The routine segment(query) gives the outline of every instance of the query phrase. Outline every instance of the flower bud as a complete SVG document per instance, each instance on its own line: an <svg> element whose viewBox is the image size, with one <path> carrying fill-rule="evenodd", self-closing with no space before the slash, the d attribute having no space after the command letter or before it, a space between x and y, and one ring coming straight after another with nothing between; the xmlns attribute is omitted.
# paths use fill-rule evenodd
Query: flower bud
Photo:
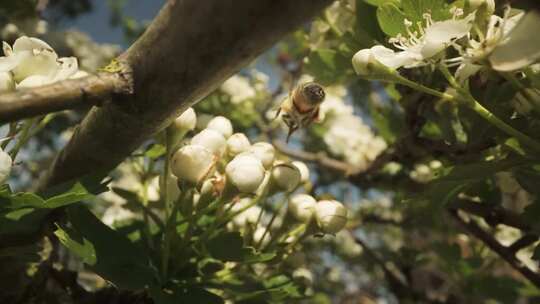
<svg viewBox="0 0 540 304"><path fill-rule="evenodd" d="M257 189L263 180L265 175L265 170L260 160L252 155L243 153L236 156L232 161L227 164L225 171L226 171L226 175L231 184L235 186L241 193L254 193Z"/></svg>
<svg viewBox="0 0 540 304"><path fill-rule="evenodd" d="M178 179L175 175L171 174L169 174L169 176L166 181L167 199L173 202L174 202L179 198L180 194L180 190L178 186ZM165 185L162 179L163 179L161 175L160 180L160 184L162 188Z"/></svg>
<svg viewBox="0 0 540 304"><path fill-rule="evenodd" d="M208 129L214 130L220 133L226 138L230 137L233 133L233 127L229 119L226 118L222 116L217 116L215 117L209 121L206 127Z"/></svg>
<svg viewBox="0 0 540 304"><path fill-rule="evenodd" d="M369 49L363 49L359 51L353 56L352 60L352 64L354 69L357 74L363 77L368 79L372 79L391 80L391 76L396 74L396 71L391 66L397 64L394 62L388 62L389 65L385 65L378 60L375 55L375 51L382 59L385 55L387 56L386 52L394 52L382 46L377 45Z"/></svg>
<svg viewBox="0 0 540 304"><path fill-rule="evenodd" d="M9 154L0 149L0 184L4 184L7 180L10 174L12 166L12 160Z"/></svg>
<svg viewBox="0 0 540 304"><path fill-rule="evenodd" d="M293 191L299 185L301 178L301 174L298 168L291 164L283 163L275 165L272 169L272 178L275 185L279 188L284 191L289 192Z"/></svg>
<svg viewBox="0 0 540 304"><path fill-rule="evenodd" d="M189 108L186 110L172 122L168 130L167 134L169 142L171 145L175 146L187 133L195 128L197 121L197 117L195 111L191 108Z"/></svg>
<svg viewBox="0 0 540 304"><path fill-rule="evenodd" d="M290 198L288 207L290 213L294 218L300 222L304 223L308 223L311 219L313 215L317 202L312 196L305 194L296 194Z"/></svg>
<svg viewBox="0 0 540 304"><path fill-rule="evenodd" d="M0 72L0 93L5 92L15 91L15 82L10 72Z"/></svg>
<svg viewBox="0 0 540 304"><path fill-rule="evenodd" d="M252 145L248 151L255 155L258 159L260 159L264 167L267 169L271 168L273 164L275 157L275 151L274 147L270 144L265 142L259 142Z"/></svg>
<svg viewBox="0 0 540 304"><path fill-rule="evenodd" d="M300 161L293 161L292 164L293 165L299 170L301 177L300 181L301 181L302 184L306 183L310 181L309 169L305 163Z"/></svg>
<svg viewBox="0 0 540 304"><path fill-rule="evenodd" d="M225 150L226 146L226 141L222 134L214 130L204 129L193 137L191 140L191 145L199 145L204 147L211 151L215 155L218 157L222 156Z"/></svg>
<svg viewBox="0 0 540 304"><path fill-rule="evenodd" d="M234 226L240 228L248 224L254 224L256 223L261 211L261 208L255 205L250 207L233 218L233 222ZM231 209L231 213L236 213L245 208L253 201L249 198L244 198L239 200L239 201L235 203Z"/></svg>
<svg viewBox="0 0 540 304"><path fill-rule="evenodd" d="M243 152L246 152L251 146L251 145L248 138L242 133L236 133L232 135L227 139L227 152L229 156L233 157Z"/></svg>
<svg viewBox="0 0 540 304"><path fill-rule="evenodd" d="M320 229L325 233L333 234L338 232L344 228L347 222L347 214L348 212L345 206L339 202L334 200L322 200L317 203L315 207L315 216Z"/></svg>
<svg viewBox="0 0 540 304"><path fill-rule="evenodd" d="M196 125L197 121L197 117L195 111L191 107L187 109L182 113L182 114L175 119L172 125L176 131L185 133L194 129Z"/></svg>
<svg viewBox="0 0 540 304"><path fill-rule="evenodd" d="M198 184L208 176L211 174L215 166L216 162L215 156L205 147L198 145L187 145L175 152L172 158L172 167L171 165L172 172L179 180L188 182L192 184Z"/></svg>

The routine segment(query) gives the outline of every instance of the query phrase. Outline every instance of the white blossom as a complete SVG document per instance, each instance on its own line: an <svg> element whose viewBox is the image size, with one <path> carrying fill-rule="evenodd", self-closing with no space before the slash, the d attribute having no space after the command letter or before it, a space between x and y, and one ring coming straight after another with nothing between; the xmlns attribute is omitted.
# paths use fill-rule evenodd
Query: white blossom
<svg viewBox="0 0 540 304"><path fill-rule="evenodd" d="M225 117L221 116L217 116L210 120L205 128L209 129L214 130L220 133L226 138L230 137L232 135L233 131L233 127L230 121L230 120Z"/></svg>
<svg viewBox="0 0 540 304"><path fill-rule="evenodd" d="M231 103L238 104L244 101L256 97L256 92L249 82L247 78L238 75L234 75L227 80L222 84L220 90L231 96Z"/></svg>
<svg viewBox="0 0 540 304"><path fill-rule="evenodd" d="M36 38L31 38L24 36L15 41L12 47L4 41L3 45L4 57L0 57L0 72L11 72L18 87L22 88L39 86L67 79L74 75L78 70L78 63L76 58L72 57L59 58L55 51L45 42Z"/></svg>
<svg viewBox="0 0 540 304"><path fill-rule="evenodd" d="M137 218L137 214L125 208L124 208L120 205L113 205L106 209L106 210L102 216L101 219L103 223L111 227L117 222L125 221Z"/></svg>
<svg viewBox="0 0 540 304"><path fill-rule="evenodd" d="M270 232L267 232L265 236L266 229L265 227L259 226L258 226L255 230L253 234L253 240L255 244L259 244L260 243L263 247L267 245L271 239L271 237ZM264 238L263 240L263 236L264 234Z"/></svg>
<svg viewBox="0 0 540 304"><path fill-rule="evenodd" d="M216 163L215 157L210 150L203 146L197 145L187 145L175 152L172 158L172 166L171 164L172 173L181 181L187 181L193 184L197 184L212 173Z"/></svg>
<svg viewBox="0 0 540 304"><path fill-rule="evenodd" d="M297 220L301 222L306 223L310 221L313 216L317 202L312 196L305 194L296 194L291 197L289 201L289 205L288 206L290 214Z"/></svg>
<svg viewBox="0 0 540 304"><path fill-rule="evenodd" d="M411 68L429 64L429 60L452 44L455 40L465 36L469 33L475 16L473 12L464 18L459 19L463 11L454 8L452 19L441 21L433 21L429 13L424 14L424 23L417 25L419 30L413 29L413 23L405 19L406 36L399 34L395 37L391 38L389 41L398 51L387 48L381 45L377 45L369 49L360 50L354 57L353 64L357 73L364 76L368 75L374 70L370 66L380 63L389 68L393 69L397 69L401 67Z"/></svg>
<svg viewBox="0 0 540 304"><path fill-rule="evenodd" d="M348 212L345 206L339 202L334 200L322 200L317 203L315 207L315 216L320 229L324 232L330 234L334 234L338 232L346 226L347 220L347 216Z"/></svg>
<svg viewBox="0 0 540 304"><path fill-rule="evenodd" d="M197 145L202 146L206 148L218 157L222 156L226 148L226 139L222 134L217 131L209 129L204 129L193 137L190 143L193 145Z"/></svg>
<svg viewBox="0 0 540 304"><path fill-rule="evenodd" d="M258 188L265 176L265 170L260 160L251 154L247 153L243 153L236 156L232 161L228 163L225 170L228 179L241 193L254 193Z"/></svg>

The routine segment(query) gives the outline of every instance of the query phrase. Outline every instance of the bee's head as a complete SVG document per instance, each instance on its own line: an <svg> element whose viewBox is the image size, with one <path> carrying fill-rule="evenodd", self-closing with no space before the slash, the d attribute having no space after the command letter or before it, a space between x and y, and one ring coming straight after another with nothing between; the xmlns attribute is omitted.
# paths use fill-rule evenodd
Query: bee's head
<svg viewBox="0 0 540 304"><path fill-rule="evenodd" d="M322 103L325 97L325 93L323 87L317 83L311 82L303 85L302 92L308 101L314 104L318 104Z"/></svg>

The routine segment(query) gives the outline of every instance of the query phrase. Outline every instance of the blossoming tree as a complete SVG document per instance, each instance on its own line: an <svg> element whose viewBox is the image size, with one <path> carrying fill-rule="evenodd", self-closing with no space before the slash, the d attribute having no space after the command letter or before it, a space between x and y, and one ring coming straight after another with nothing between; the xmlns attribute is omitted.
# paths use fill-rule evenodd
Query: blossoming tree
<svg viewBox="0 0 540 304"><path fill-rule="evenodd" d="M0 227L1 303L533 303L540 297L539 232L540 137L537 133L540 109L540 37L533 32L540 27L540 13L534 0L517 3L489 0L303 0L167 1L150 24L143 24L123 14L124 1L110 1L114 23L134 42L125 50L113 45L99 44L78 30L59 31L57 21L92 9L91 1L23 1L0 4L0 15L3 55L0 59ZM272 68L254 69L252 61Z"/></svg>

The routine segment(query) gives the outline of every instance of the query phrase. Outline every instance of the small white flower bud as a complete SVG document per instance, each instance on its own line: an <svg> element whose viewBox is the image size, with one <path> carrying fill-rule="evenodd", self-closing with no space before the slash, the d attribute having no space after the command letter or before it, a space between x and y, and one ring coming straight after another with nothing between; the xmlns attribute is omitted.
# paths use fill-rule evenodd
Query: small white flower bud
<svg viewBox="0 0 540 304"><path fill-rule="evenodd" d="M214 130L204 129L193 137L191 140L191 145L199 145L204 147L211 151L215 155L218 157L222 156L225 150L226 146L226 141L222 134Z"/></svg>
<svg viewBox="0 0 540 304"><path fill-rule="evenodd" d="M292 278L296 281L301 283L301 284L305 286L309 286L313 285L314 278L313 277L313 273L308 269L304 267L301 267L297 269L292 273Z"/></svg>
<svg viewBox="0 0 540 304"><path fill-rule="evenodd" d="M240 228L248 224L255 224L258 218L261 211L261 208L255 205L250 207L233 218L233 222L234 226ZM244 198L236 202L231 209L231 213L235 213L238 212L249 205L253 201L249 198Z"/></svg>
<svg viewBox="0 0 540 304"><path fill-rule="evenodd" d="M180 132L185 132L193 130L195 128L197 121L197 117L195 111L191 107L187 109L182 113L182 114L175 119L172 125L174 129Z"/></svg>
<svg viewBox="0 0 540 304"><path fill-rule="evenodd" d="M179 198L180 194L180 190L178 186L178 179L175 175L171 174L169 174L169 176L166 181L166 187L168 200L174 202ZM163 185L163 181L161 180L160 184Z"/></svg>
<svg viewBox="0 0 540 304"><path fill-rule="evenodd" d="M293 161L292 164L293 165L298 169L301 175L301 183L306 183L310 181L310 174L308 166L303 162L299 161Z"/></svg>
<svg viewBox="0 0 540 304"><path fill-rule="evenodd" d="M5 92L9 92L15 90L15 82L10 72L0 72L0 93Z"/></svg>
<svg viewBox="0 0 540 304"><path fill-rule="evenodd" d="M322 200L317 203L315 207L315 215L320 229L325 233L334 234L338 232L344 228L347 222L347 214L348 212L345 206L339 202L334 200Z"/></svg>
<svg viewBox="0 0 540 304"><path fill-rule="evenodd" d="M227 139L227 152L229 156L233 157L243 152L244 152L248 151L251 146L251 145L248 138L247 138L245 134L241 133L236 133L232 135Z"/></svg>
<svg viewBox="0 0 540 304"><path fill-rule="evenodd" d="M301 178L301 174L298 168L291 164L283 163L275 165L272 169L272 178L275 184L282 190L288 192L293 191L299 185Z"/></svg>
<svg viewBox="0 0 540 304"><path fill-rule="evenodd" d="M243 153L236 156L232 161L228 163L225 170L228 179L241 193L254 193L257 189L263 180L265 175L265 170L260 160L252 155Z"/></svg>
<svg viewBox="0 0 540 304"><path fill-rule="evenodd" d="M12 164L12 160L8 153L4 152L1 148L0 150L0 184L4 184L7 180L11 172Z"/></svg>
<svg viewBox="0 0 540 304"><path fill-rule="evenodd" d="M291 215L297 220L303 223L308 223L311 219L315 210L315 207L317 203L315 199L311 196L306 194L296 194L290 198L288 207Z"/></svg>
<svg viewBox="0 0 540 304"><path fill-rule="evenodd" d="M178 179L187 181L193 184L198 184L208 176L210 175L214 168L216 163L215 156L205 147L198 145L187 145L175 152L172 158L172 167L171 165L172 172Z"/></svg>
<svg viewBox="0 0 540 304"><path fill-rule="evenodd" d="M252 153L259 159L260 159L264 167L268 169L272 167L275 157L275 151L274 147L270 144L265 142L258 142L251 146L249 150L248 151Z"/></svg>
<svg viewBox="0 0 540 304"><path fill-rule="evenodd" d="M215 117L209 121L206 127L207 129L211 129L217 131L223 135L226 138L230 137L233 133L233 127L230 121L230 120L225 117L221 116L217 116Z"/></svg>

